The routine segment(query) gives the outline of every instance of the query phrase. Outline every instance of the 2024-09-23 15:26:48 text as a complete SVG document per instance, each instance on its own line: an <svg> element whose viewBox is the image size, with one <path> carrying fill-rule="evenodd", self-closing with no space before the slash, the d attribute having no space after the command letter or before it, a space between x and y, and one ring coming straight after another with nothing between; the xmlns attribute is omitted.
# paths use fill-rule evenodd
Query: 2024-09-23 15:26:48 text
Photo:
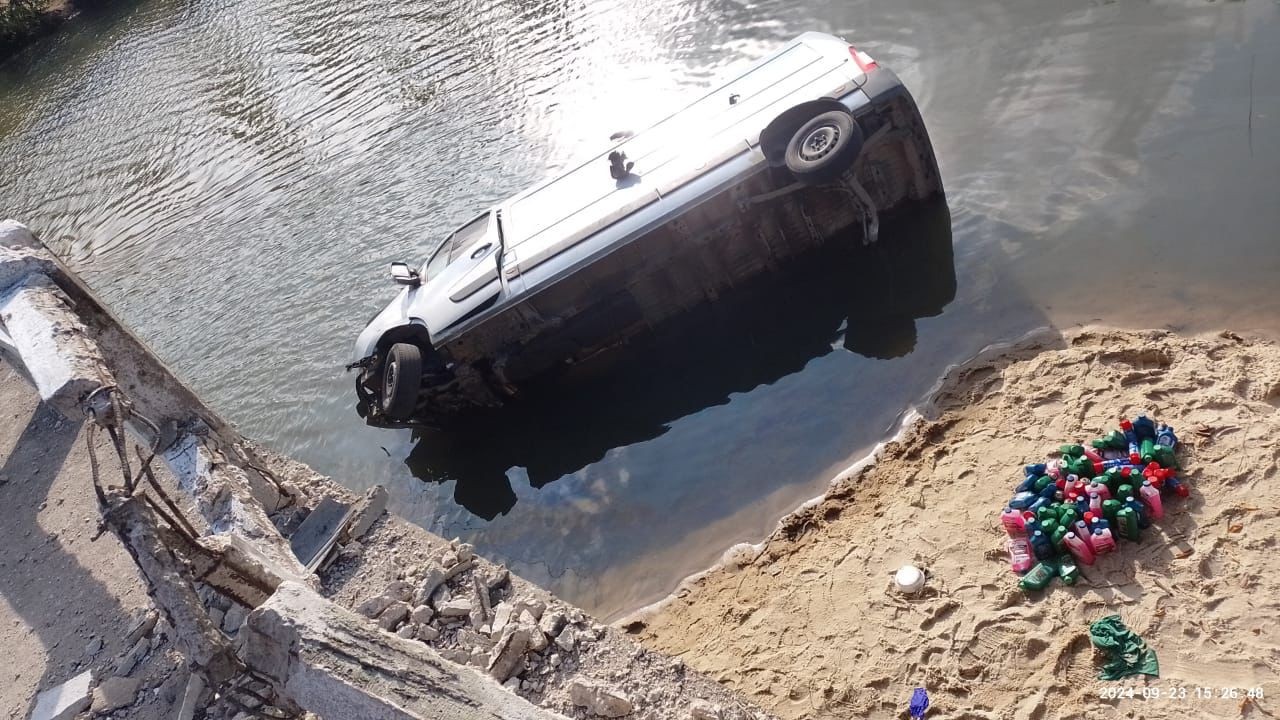
<svg viewBox="0 0 1280 720"><path fill-rule="evenodd" d="M1135 698L1139 699L1200 700L1220 699L1227 700L1261 699L1263 695L1262 688L1195 686L1191 687L1151 685L1142 687L1126 686L1103 686L1099 692L1099 697L1104 700L1127 699Z"/></svg>

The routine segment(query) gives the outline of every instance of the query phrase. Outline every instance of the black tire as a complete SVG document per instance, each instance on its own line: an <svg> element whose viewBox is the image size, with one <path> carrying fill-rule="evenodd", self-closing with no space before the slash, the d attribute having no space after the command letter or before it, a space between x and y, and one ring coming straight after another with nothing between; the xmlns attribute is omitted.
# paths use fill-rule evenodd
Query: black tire
<svg viewBox="0 0 1280 720"><path fill-rule="evenodd" d="M422 359L420 349L415 345L404 343L393 344L388 352L382 368L382 391L380 401L383 413L388 419L398 422L409 421L416 409L422 378Z"/></svg>
<svg viewBox="0 0 1280 720"><path fill-rule="evenodd" d="M826 184L835 180L852 165L862 148L864 139L860 128L850 113L840 110L834 110L817 115L799 128L788 143L785 154L785 164L798 181L808 184Z"/></svg>

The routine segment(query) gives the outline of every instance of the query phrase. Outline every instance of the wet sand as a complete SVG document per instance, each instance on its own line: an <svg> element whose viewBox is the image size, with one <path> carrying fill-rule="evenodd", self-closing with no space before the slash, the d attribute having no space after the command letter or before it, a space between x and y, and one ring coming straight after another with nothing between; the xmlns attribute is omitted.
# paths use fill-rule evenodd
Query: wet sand
<svg viewBox="0 0 1280 720"><path fill-rule="evenodd" d="M825 497L788 516L761 546L741 546L725 564L683 584L669 600L621 623L652 648L674 654L785 718L902 718L913 686L927 687L933 703L928 718L1274 717L1280 690L1280 561L1274 551L1280 528L1280 345L1227 333L1189 338L1162 331L1134 332L1088 328L1065 334L1043 333L1004 350L993 350L950 372L917 423L881 450L876 461L837 480ZM1145 410L1178 428L1192 494L1186 500L1169 500L1168 515L1135 543L1084 568L1075 588L1056 583L1045 593L1022 593L1007 565L997 515L1025 463L1038 460L1067 440L1089 440L1114 426L1117 416ZM1162 677L1103 684L1087 633L1089 622L1116 612L1158 652ZM891 590L891 572L908 561L927 569L930 581L922 595L906 598ZM1134 687L1137 698L1101 699L1103 689ZM1142 700L1143 689L1163 691L1166 697ZM1248 688L1262 688L1263 700L1246 699ZM1208 689L1215 697L1198 697L1196 688Z"/></svg>

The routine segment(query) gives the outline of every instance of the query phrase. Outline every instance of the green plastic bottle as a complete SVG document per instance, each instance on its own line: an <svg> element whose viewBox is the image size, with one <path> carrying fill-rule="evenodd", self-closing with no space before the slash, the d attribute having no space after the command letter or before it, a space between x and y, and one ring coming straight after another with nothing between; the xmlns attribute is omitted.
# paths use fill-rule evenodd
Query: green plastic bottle
<svg viewBox="0 0 1280 720"><path fill-rule="evenodd" d="M1120 531L1121 536L1132 541L1138 541L1140 538L1140 529L1137 515L1133 509L1128 507L1123 507L1116 514L1116 524Z"/></svg>
<svg viewBox="0 0 1280 720"><path fill-rule="evenodd" d="M1110 522L1113 528L1118 530L1117 519L1117 515L1123 506L1121 501L1111 498L1102 502L1102 507L1104 518Z"/></svg>
<svg viewBox="0 0 1280 720"><path fill-rule="evenodd" d="M1167 468L1174 467L1176 460L1172 449L1166 446L1156 443L1152 453L1152 459L1163 467Z"/></svg>
<svg viewBox="0 0 1280 720"><path fill-rule="evenodd" d="M1053 530L1051 538L1054 548L1060 553L1066 552L1064 545L1064 540L1069 531L1067 527L1059 526Z"/></svg>
<svg viewBox="0 0 1280 720"><path fill-rule="evenodd" d="M1152 438L1143 438L1140 443L1140 449L1139 451L1144 464L1154 461L1154 451L1155 443Z"/></svg>
<svg viewBox="0 0 1280 720"><path fill-rule="evenodd" d="M1081 475L1082 465L1082 461L1088 462L1084 457L1065 457L1063 464L1068 474Z"/></svg>
<svg viewBox="0 0 1280 720"><path fill-rule="evenodd" d="M1061 526L1069 528L1074 527L1076 521L1081 519L1079 512L1076 508L1070 505L1064 505L1059 514L1058 519Z"/></svg>
<svg viewBox="0 0 1280 720"><path fill-rule="evenodd" d="M1132 485L1126 482L1126 483L1119 485L1116 489L1115 498L1120 499L1136 495L1134 494Z"/></svg>
<svg viewBox="0 0 1280 720"><path fill-rule="evenodd" d="M1036 479L1034 486L1035 492L1038 493L1054 482L1052 478L1046 474Z"/></svg>
<svg viewBox="0 0 1280 720"><path fill-rule="evenodd" d="M1105 436L1091 442L1092 446L1097 449L1108 449L1125 450L1127 447L1127 440L1122 432L1118 430L1113 430Z"/></svg>
<svg viewBox="0 0 1280 720"><path fill-rule="evenodd" d="M1066 444L1061 446L1060 447L1060 452L1064 457L1077 458L1082 456L1084 452L1083 446L1078 444Z"/></svg>
<svg viewBox="0 0 1280 720"><path fill-rule="evenodd" d="M1056 519L1057 514L1052 503L1048 505L1045 505L1039 508L1036 512L1037 519L1042 522L1046 520Z"/></svg>
<svg viewBox="0 0 1280 720"><path fill-rule="evenodd" d="M1071 586L1075 585L1079 578L1079 570L1073 559L1064 559L1059 566L1058 571L1058 575L1065 585Z"/></svg>
<svg viewBox="0 0 1280 720"><path fill-rule="evenodd" d="M1061 529L1060 525L1055 518L1046 518L1040 522L1040 528L1047 538L1052 539L1056 530Z"/></svg>
<svg viewBox="0 0 1280 720"><path fill-rule="evenodd" d="M1040 562L1035 565L1027 574L1020 579L1018 586L1024 590L1043 590L1052 580L1057 573L1056 566L1048 562Z"/></svg>

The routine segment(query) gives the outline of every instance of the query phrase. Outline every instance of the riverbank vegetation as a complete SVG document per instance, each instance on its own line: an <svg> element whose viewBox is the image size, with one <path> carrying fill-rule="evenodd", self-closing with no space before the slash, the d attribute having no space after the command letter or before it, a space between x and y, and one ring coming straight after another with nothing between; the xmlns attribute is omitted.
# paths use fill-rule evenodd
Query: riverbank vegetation
<svg viewBox="0 0 1280 720"><path fill-rule="evenodd" d="M5 59L27 43L49 31L67 17L69 10L65 0L0 0L0 60Z"/></svg>

